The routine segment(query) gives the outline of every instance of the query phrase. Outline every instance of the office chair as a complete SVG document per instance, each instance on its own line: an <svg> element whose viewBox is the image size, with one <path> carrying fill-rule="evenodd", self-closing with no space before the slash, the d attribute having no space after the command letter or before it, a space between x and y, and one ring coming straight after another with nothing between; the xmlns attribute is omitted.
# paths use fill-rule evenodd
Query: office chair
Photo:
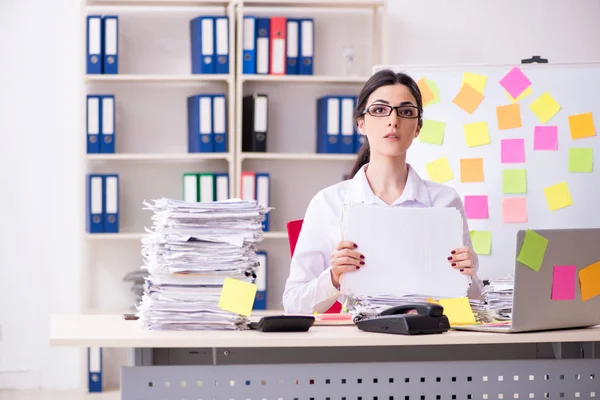
<svg viewBox="0 0 600 400"><path fill-rule="evenodd" d="M287 223L287 228L288 238L290 249L290 255L293 256L296 245L302 226L303 220L292 220ZM342 308L342 304L337 300L325 313L340 313Z"/></svg>

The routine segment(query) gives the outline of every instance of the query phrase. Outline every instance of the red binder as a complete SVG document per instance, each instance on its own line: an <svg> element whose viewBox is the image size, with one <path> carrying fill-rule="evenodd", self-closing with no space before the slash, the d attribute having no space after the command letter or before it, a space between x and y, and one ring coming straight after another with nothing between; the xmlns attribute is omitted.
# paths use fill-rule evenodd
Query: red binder
<svg viewBox="0 0 600 400"><path fill-rule="evenodd" d="M269 70L271 75L286 75L286 36L287 18L283 17L271 17L270 24L270 54L269 58L270 62L270 66Z"/></svg>

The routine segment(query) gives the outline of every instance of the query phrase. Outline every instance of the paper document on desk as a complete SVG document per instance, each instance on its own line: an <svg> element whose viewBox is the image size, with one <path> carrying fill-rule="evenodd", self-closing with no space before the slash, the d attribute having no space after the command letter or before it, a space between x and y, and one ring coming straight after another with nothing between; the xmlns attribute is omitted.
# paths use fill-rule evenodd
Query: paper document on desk
<svg viewBox="0 0 600 400"><path fill-rule="evenodd" d="M342 229L343 240L352 241L358 245L358 251L365 256L365 267L360 270L343 274L341 281L341 293L351 296L387 294L399 297L410 295L428 296L433 298L460 297L466 296L469 284L467 276L460 274L458 270L452 268L447 258L452 250L463 245L463 221L460 212L454 208L410 208L360 204L347 206L343 214Z"/></svg>

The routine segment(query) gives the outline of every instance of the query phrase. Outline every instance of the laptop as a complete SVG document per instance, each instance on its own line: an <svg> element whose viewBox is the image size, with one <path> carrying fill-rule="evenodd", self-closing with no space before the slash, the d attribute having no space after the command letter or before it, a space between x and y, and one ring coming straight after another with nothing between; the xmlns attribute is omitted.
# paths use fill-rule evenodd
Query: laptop
<svg viewBox="0 0 600 400"><path fill-rule="evenodd" d="M516 242L512 318L509 323L453 326L454 330L462 330L504 333L521 332L590 327L600 324L600 295L583 302L581 296L579 273L581 269L600 261L600 229L537 229L533 231L549 239L542 265L537 272L516 260L522 246L526 230L517 231ZM552 293L554 266L576 266L575 287L575 295L573 300L552 300Z"/></svg>

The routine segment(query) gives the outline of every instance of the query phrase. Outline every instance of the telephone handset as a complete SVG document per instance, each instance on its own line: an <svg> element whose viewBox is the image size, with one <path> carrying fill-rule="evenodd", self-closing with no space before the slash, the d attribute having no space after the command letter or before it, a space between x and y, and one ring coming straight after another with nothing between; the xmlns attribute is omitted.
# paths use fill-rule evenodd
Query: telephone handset
<svg viewBox="0 0 600 400"><path fill-rule="evenodd" d="M435 317L439 317L443 316L443 308L440 304L429 303L419 303L403 305L395 306L387 309L383 311L379 314L380 316L393 315L405 314L413 310L417 312L417 315L425 315Z"/></svg>
<svg viewBox="0 0 600 400"><path fill-rule="evenodd" d="M411 335L420 334L442 333L447 331L451 328L448 319L443 313L443 307L438 304L426 302L401 305L392 307L383 311L377 316L365 319L355 322L356 326L361 330L371 332Z"/></svg>

